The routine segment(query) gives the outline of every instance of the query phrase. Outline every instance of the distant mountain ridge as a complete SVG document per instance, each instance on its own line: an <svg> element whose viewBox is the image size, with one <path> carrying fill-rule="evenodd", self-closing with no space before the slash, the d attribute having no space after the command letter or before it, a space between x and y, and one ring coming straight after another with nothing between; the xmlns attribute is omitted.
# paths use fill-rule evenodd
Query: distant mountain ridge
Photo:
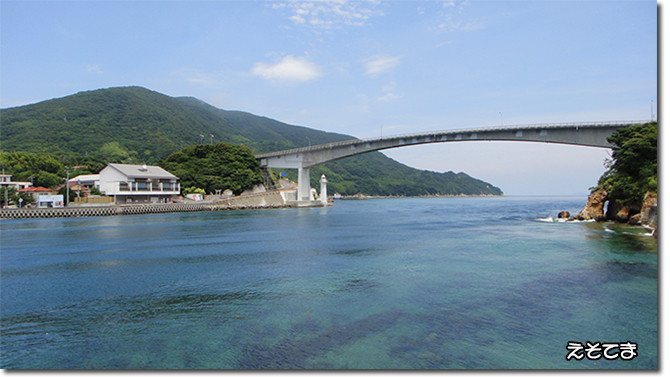
<svg viewBox="0 0 670 377"><path fill-rule="evenodd" d="M267 152L351 139L352 136L316 130L305 127L290 125L268 118L240 111L231 111L219 109L193 97L172 97L141 87L117 87L81 92L68 96L19 107L0 109L0 147L2 151L40 152L58 155L72 153L94 157L106 162L138 162L156 164L173 152L201 143L222 142L247 145L256 153ZM378 151L320 165L312 169L313 186L317 185L318 177L325 172L329 181L329 191L350 194L361 192L370 195L501 195L502 191L493 185L473 178L464 173L438 173L413 169L387 157Z"/></svg>

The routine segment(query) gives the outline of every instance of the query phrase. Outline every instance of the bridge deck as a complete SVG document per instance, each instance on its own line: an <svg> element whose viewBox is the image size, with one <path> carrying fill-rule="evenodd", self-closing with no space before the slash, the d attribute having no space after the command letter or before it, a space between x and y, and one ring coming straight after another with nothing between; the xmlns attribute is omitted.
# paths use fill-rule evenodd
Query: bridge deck
<svg viewBox="0 0 670 377"><path fill-rule="evenodd" d="M483 136L490 133L511 132L534 130L563 130L579 128L601 128L606 129L627 127L633 125L648 123L650 121L612 121L610 122L590 122L566 123L531 124L504 126L455 129L435 131L429 131L417 133L402 134L362 139L354 139L286 150L259 154L255 158L260 159L283 156L308 152L315 152L328 149L333 149L343 147L348 147L355 145L388 141L392 141L400 139L412 139L474 133ZM439 140L430 142L435 142L454 141L456 140ZM482 138L467 140L487 140ZM417 143L407 143L406 145L412 145ZM399 145L393 147L399 147L404 145Z"/></svg>

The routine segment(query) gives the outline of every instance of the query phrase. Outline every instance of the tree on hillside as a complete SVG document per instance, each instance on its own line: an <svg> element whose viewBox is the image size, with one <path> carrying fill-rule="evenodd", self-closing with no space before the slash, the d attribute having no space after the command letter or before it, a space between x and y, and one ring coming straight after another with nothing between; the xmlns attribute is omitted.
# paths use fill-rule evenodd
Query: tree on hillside
<svg viewBox="0 0 670 377"><path fill-rule="evenodd" d="M7 174L11 174L14 181L32 181L34 186L39 186L53 188L63 183L61 178L64 174L63 164L51 155L26 152L0 152L0 164Z"/></svg>
<svg viewBox="0 0 670 377"><path fill-rule="evenodd" d="M615 200L625 204L639 203L648 191L657 192L657 122L652 122L648 124L632 126L618 130L607 140L614 145L612 152L612 159L607 162L608 169L600 179L598 187L605 187L609 193L610 200Z"/></svg>
<svg viewBox="0 0 670 377"><path fill-rule="evenodd" d="M24 206L34 202L34 200L32 196L26 193L20 193L13 187L0 187L0 209L12 205L22 205ZM7 201L4 199L7 198Z"/></svg>
<svg viewBox="0 0 670 377"><path fill-rule="evenodd" d="M96 174L106 165L100 161L86 156L74 154L55 154L24 152L0 152L0 167L8 174L13 175L12 180L17 181L28 181L32 182L33 186L38 186L50 188L55 188L63 184L67 174L66 170L70 170L70 178L83 174Z"/></svg>
<svg viewBox="0 0 670 377"><path fill-rule="evenodd" d="M137 152L130 152L125 148L120 145L117 141L107 143L103 144L97 152L95 152L96 157L108 163L132 163L133 161L137 161Z"/></svg>
<svg viewBox="0 0 670 377"><path fill-rule="evenodd" d="M182 187L201 187L208 193L214 193L218 190L230 189L237 195L263 181L258 163L250 149L246 146L221 143L214 145L199 145L187 148L172 154L160 163L162 167L179 177Z"/></svg>

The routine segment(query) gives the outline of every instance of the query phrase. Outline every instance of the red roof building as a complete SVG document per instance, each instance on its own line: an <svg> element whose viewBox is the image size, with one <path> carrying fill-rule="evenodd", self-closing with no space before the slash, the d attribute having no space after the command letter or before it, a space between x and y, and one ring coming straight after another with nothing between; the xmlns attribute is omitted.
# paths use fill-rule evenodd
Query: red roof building
<svg viewBox="0 0 670 377"><path fill-rule="evenodd" d="M30 186L32 187L28 187L18 190L19 193L26 193L31 195L35 201L37 201L37 197L41 195L51 195L55 193L55 191L47 188L42 187L38 187Z"/></svg>

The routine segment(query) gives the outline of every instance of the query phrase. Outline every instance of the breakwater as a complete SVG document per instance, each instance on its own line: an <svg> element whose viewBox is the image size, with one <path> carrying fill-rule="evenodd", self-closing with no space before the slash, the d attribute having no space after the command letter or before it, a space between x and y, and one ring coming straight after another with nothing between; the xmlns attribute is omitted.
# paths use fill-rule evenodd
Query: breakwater
<svg viewBox="0 0 670 377"><path fill-rule="evenodd" d="M214 200L210 202L200 203L184 203L150 204L128 205L72 207L62 208L34 208L0 209L0 218L38 218L61 217L108 216L179 212L215 211L220 210L259 209L272 208L283 208L290 207L285 201L280 193L276 191L267 192Z"/></svg>

